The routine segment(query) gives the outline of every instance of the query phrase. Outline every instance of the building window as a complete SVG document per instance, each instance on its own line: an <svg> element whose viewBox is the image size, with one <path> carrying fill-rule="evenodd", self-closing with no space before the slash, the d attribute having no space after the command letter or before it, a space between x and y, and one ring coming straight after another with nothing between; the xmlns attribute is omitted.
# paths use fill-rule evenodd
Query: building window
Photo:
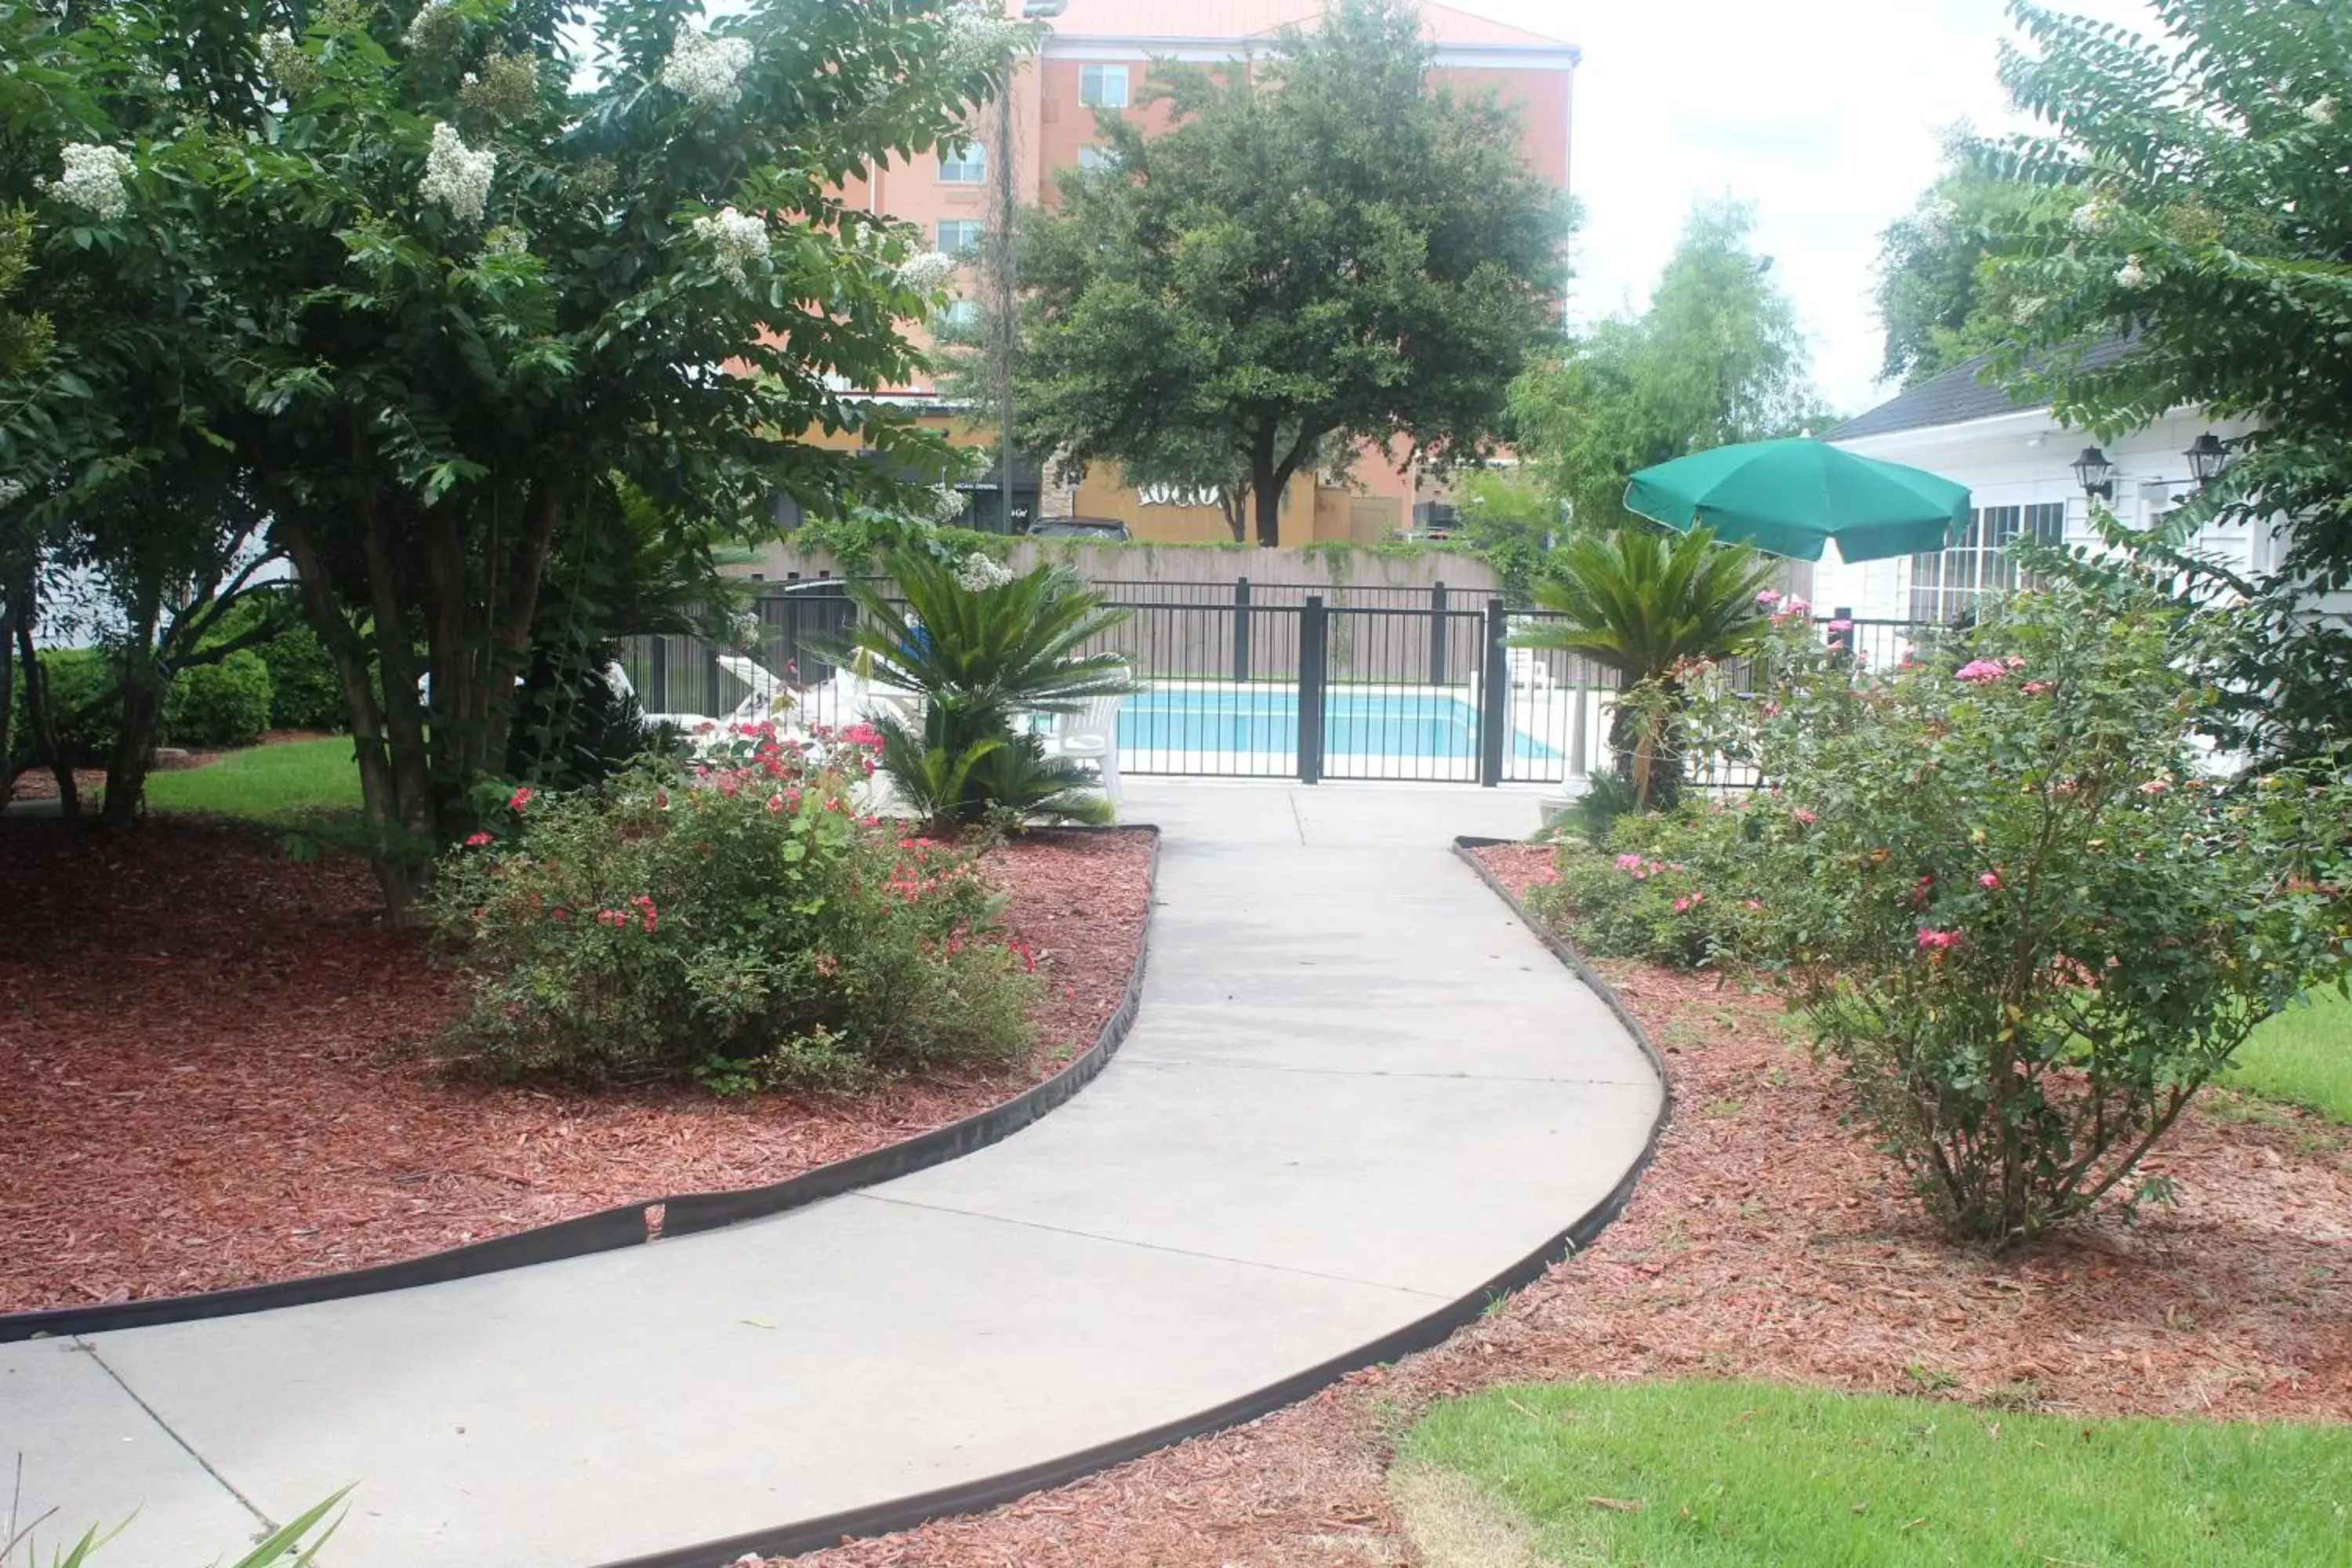
<svg viewBox="0 0 2352 1568"><path fill-rule="evenodd" d="M943 340L969 342L975 338L982 325L982 308L978 300L958 298L946 303L934 317L934 335Z"/></svg>
<svg viewBox="0 0 2352 1568"><path fill-rule="evenodd" d="M2052 545L2063 544L2065 509L2063 502L1973 510L1962 540L1942 552L1913 555L1911 559L1910 619L1922 623L1952 624L1975 612L1981 595L2001 594L2032 584L2009 551L2020 539Z"/></svg>
<svg viewBox="0 0 2352 1568"><path fill-rule="evenodd" d="M1079 147L1076 164L1083 174L1093 174L1117 169L1119 163L1118 156L1115 149L1091 144Z"/></svg>
<svg viewBox="0 0 2352 1568"><path fill-rule="evenodd" d="M961 258L976 254L982 245L983 224L978 219L943 219L938 223L938 248L948 256Z"/></svg>
<svg viewBox="0 0 2352 1568"><path fill-rule="evenodd" d="M940 179L945 183L966 184L984 184L987 177L987 158L985 145L974 141L957 145L942 146L940 154Z"/></svg>
<svg viewBox="0 0 2352 1568"><path fill-rule="evenodd" d="M1079 68L1079 101L1084 107L1126 108L1129 101L1129 70L1125 65L1084 64Z"/></svg>

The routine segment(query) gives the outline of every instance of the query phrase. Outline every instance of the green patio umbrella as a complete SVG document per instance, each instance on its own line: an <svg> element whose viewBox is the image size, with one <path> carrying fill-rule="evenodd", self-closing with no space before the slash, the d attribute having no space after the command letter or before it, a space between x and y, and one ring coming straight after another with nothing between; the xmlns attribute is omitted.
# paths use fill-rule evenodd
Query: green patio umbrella
<svg viewBox="0 0 2352 1568"><path fill-rule="evenodd" d="M1725 541L1746 543L1770 553L1808 561L1819 561L1826 542L1834 539L1845 562L1861 562L1941 550L1968 527L1971 494L1966 487L1917 468L1856 455L1818 440L1801 438L1740 444L1702 451L1633 474L1624 500L1628 510L1682 531L1705 525Z"/></svg>

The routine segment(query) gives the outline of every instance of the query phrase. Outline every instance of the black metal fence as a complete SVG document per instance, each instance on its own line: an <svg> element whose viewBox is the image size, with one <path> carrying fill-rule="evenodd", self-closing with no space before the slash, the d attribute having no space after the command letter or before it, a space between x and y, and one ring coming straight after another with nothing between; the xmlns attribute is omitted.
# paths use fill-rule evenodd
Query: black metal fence
<svg viewBox="0 0 2352 1568"><path fill-rule="evenodd" d="M1250 584L1112 583L1097 584L1126 616L1087 649L1120 655L1146 688L1121 704L1117 734L1121 770L1131 774L1566 784L1606 766L1617 678L1596 662L1559 650L1513 646L1557 616L1507 611L1498 595L1434 587L1328 590L1286 584L1264 599ZM740 658L689 637L632 639L622 664L648 712L718 719L767 705L769 677L786 687L797 723L844 725L867 714L871 696L820 651L851 627L856 608L838 579L804 584L757 602L757 649ZM1934 628L1840 616L1824 626L1875 667L1893 666ZM1733 767L1695 769L1716 788L1754 783Z"/></svg>

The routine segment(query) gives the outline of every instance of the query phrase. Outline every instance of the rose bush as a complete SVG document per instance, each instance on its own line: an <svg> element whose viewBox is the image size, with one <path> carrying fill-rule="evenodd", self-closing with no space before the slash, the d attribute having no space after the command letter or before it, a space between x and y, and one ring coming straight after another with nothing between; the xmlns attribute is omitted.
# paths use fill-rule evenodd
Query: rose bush
<svg viewBox="0 0 2352 1568"><path fill-rule="evenodd" d="M1690 967L1719 967L1738 963L1753 945L1756 906L1750 885L1757 869L1744 814L1691 800L1669 812L1622 815L1597 840L1564 835L1556 852L1557 879L1530 894L1532 908L1589 953Z"/></svg>
<svg viewBox="0 0 2352 1568"><path fill-rule="evenodd" d="M776 1088L852 1088L930 1063L1016 1058L1027 1045L1032 960L995 923L1003 900L979 875L972 857L859 815L855 795L872 770L870 731L793 742L767 724L740 729L693 765L645 759L596 788L559 795L514 791L500 831L478 833L446 858L435 892L436 923L472 987L468 1004L444 1040L448 1054L510 1076L550 1074L595 1082L691 1078L722 1092Z"/></svg>
<svg viewBox="0 0 2352 1568"><path fill-rule="evenodd" d="M2016 595L1928 662L1877 673L1792 623L1760 657L1759 689L1740 695L1718 677L1699 684L1690 721L1704 743L1758 764L1773 785L1713 829L1714 838L1746 845L1744 949L1772 964L1892 1151L1957 1234L2006 1244L2090 1209L2109 1194L2162 1195L2137 1163L2255 1026L2317 981L2344 983L2351 797L2340 760L2238 781L2210 772L2189 731L2214 696L2197 678L2207 643L2238 635L2230 608L2181 609L2128 584Z"/></svg>

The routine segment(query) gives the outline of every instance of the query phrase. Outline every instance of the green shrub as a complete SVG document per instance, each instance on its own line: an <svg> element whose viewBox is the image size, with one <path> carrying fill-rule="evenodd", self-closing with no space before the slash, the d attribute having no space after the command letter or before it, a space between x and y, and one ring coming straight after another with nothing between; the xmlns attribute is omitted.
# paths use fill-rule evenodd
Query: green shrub
<svg viewBox="0 0 2352 1568"><path fill-rule="evenodd" d="M269 670L272 706L267 729L336 731L345 728L346 721L338 673L332 658L314 629L301 617L290 586L274 585L246 595L224 616L214 637L217 642L241 636L273 619L283 627L274 636L251 647Z"/></svg>
<svg viewBox="0 0 2352 1568"><path fill-rule="evenodd" d="M101 648L45 650L38 656L47 681L50 711L58 728L58 742L66 762L76 768L106 767L121 737L121 709L117 671L111 658Z"/></svg>
<svg viewBox="0 0 2352 1568"><path fill-rule="evenodd" d="M269 671L271 698L269 729L332 731L343 730L347 723L340 680L332 657L311 626L299 621L255 649Z"/></svg>
<svg viewBox="0 0 2352 1568"><path fill-rule="evenodd" d="M2204 777L2189 731L2213 699L2195 675L2209 640L2237 636L2231 609L2184 612L2127 584L2016 595L1958 637L1953 655L1877 676L1791 627L1769 653L1770 684L1752 701L1710 685L1692 719L1711 744L1755 762L1784 792L1749 806L1750 888L1763 890L1752 947L1770 958L1892 1151L1957 1234L2007 1243L2087 1210L2133 1177L2141 1158L2255 1026L2317 981L2341 980L2352 915L2344 900L2352 792L2336 767L2232 781ZM2162 1181L2149 1177L2126 1194L2163 1196Z"/></svg>
<svg viewBox="0 0 2352 1568"><path fill-rule="evenodd" d="M205 749L226 749L255 744L268 728L273 709L270 671L257 652L243 648L215 663L194 665L179 671L173 680L163 726L163 739L172 744Z"/></svg>
<svg viewBox="0 0 2352 1568"><path fill-rule="evenodd" d="M1537 889L1530 898L1536 911L1570 935L1580 948L1597 956L1635 959L1685 967L1717 966L1738 962L1752 939L1757 909L1749 881L1754 866L1746 833L1751 820L1742 812L1689 803L1672 812L1621 816L1598 843L1572 835L1562 837L1557 854L1558 881Z"/></svg>
<svg viewBox="0 0 2352 1568"><path fill-rule="evenodd" d="M1001 899L980 878L971 857L856 816L851 793L869 769L860 747L837 742L822 760L760 726L691 770L646 759L596 787L558 796L517 790L503 833L482 833L445 859L434 900L437 923L471 982L471 1004L447 1036L446 1049L509 1075L549 1074L594 1081L693 1078L721 1092L779 1087L852 1088L933 1062L1015 1059L1027 1046L1028 959L993 924Z"/></svg>

